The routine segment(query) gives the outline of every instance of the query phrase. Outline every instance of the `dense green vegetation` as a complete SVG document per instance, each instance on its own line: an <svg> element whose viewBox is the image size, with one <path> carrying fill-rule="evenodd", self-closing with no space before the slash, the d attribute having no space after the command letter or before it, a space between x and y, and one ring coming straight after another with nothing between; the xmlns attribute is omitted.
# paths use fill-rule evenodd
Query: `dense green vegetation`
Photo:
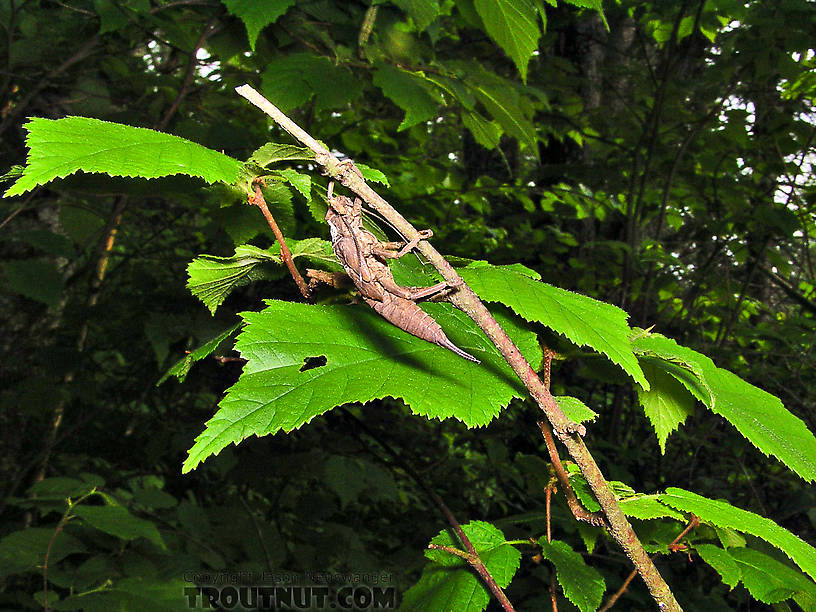
<svg viewBox="0 0 816 612"><path fill-rule="evenodd" d="M625 582L633 566L605 529L574 520L536 421L542 415L497 351L466 316L448 304L424 305L456 343L483 360L479 366L396 330L342 290L320 287L311 301L303 299L281 261L280 248L258 207L247 204L255 178L301 269L337 270L324 221L327 180L309 153L233 90L249 82L330 149L356 161L371 184L417 228L433 228L433 245L455 265L537 370L551 372L551 391L572 420L585 422L586 443L664 579L684 609L816 609L816 530L814 372L813 160L816 6L804 0L604 3L599 0L395 0L378 3L321 0L7 1L0 4L5 67L0 76L0 146L5 196L0 202L0 307L3 366L0 378L0 609L189 609L207 581L237 578L248 585L324 584L327 576L396 594L405 609L501 609L482 579L449 549L463 549L442 509L447 506L516 610L595 610L615 599L618 609L650 609L656 606L641 579ZM411 254L391 266L403 285L429 285L439 280L429 265ZM576 497L591 512L600 509L578 468L559 446Z"/></svg>

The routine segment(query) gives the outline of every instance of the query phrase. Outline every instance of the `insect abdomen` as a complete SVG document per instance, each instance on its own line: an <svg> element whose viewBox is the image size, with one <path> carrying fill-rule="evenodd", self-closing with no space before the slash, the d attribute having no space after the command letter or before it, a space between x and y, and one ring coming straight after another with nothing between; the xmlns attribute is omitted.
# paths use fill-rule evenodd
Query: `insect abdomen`
<svg viewBox="0 0 816 612"><path fill-rule="evenodd" d="M448 339L441 327L431 316L426 313L415 303L409 300L389 294L386 300L378 301L363 298L371 307L392 324L417 337L445 348L468 360L479 363L480 361L455 345Z"/></svg>

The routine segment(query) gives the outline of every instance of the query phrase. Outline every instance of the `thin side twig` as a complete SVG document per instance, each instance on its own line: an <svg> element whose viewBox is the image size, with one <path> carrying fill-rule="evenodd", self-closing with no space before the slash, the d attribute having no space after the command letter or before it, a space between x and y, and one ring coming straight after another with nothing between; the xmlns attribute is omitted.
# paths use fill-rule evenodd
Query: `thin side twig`
<svg viewBox="0 0 816 612"><path fill-rule="evenodd" d="M254 186L255 190L255 194L251 201L251 203L260 209L280 246L281 256L285 264L298 288L305 299L310 299L311 295L309 288L294 264L292 255L279 228L266 203L261 190L260 182L255 182Z"/></svg>
<svg viewBox="0 0 816 612"><path fill-rule="evenodd" d="M469 316L490 339L523 383L546 416L555 433L579 468L590 486L608 522L607 530L625 552L641 576L660 610L678 612L681 607L640 542L618 503L615 496L581 437L586 432L584 427L569 420L518 348L494 318L476 294L464 281L449 262L426 240L420 240L417 249L433 266L450 286L457 289L450 295L450 302ZM322 166L330 176L355 193L409 240L422 238L418 231L397 211L367 184L354 166L339 160L270 102L247 84L236 88L236 92L257 106L288 132L315 153L315 161Z"/></svg>

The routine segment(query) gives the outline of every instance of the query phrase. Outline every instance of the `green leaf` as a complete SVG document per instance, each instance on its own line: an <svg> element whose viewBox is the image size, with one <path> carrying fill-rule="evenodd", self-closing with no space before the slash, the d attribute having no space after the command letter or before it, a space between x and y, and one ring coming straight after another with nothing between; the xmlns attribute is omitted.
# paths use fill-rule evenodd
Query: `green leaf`
<svg viewBox="0 0 816 612"><path fill-rule="evenodd" d="M540 33L535 6L530 0L474 0L474 7L481 18L487 33L507 54L514 62L524 82L526 82L527 68L529 61L537 47Z"/></svg>
<svg viewBox="0 0 816 612"><path fill-rule="evenodd" d="M367 181L377 182L386 186L390 188L390 184L386 175L379 170L370 167L361 163L357 163L355 164Z"/></svg>
<svg viewBox="0 0 816 612"><path fill-rule="evenodd" d="M471 287L483 300L503 303L526 320L539 322L580 346L589 346L596 351L605 355L621 368L643 387L648 389L649 385L633 352L629 337L630 329L626 322L628 315L622 310L612 305L578 294L543 283L505 266L493 266L484 262L475 262L457 270Z"/></svg>
<svg viewBox="0 0 816 612"><path fill-rule="evenodd" d="M525 389L492 344L467 316L447 304L427 303L422 306L441 325L452 342L482 360L481 364L472 363L445 349L415 337L388 323L367 306L318 306L271 300L262 312L242 313L247 325L237 339L236 348L247 361L241 379L229 390L218 411L195 442L184 465L184 473L193 469L207 457L251 435L267 435L282 430L290 432L333 407L352 402L364 402L388 396L402 398L415 414L441 419L455 417L470 427L485 425L514 397L525 397ZM498 310L495 315L534 366L542 359L535 335ZM325 356L327 363L304 369L307 359Z"/></svg>
<svg viewBox="0 0 816 612"><path fill-rule="evenodd" d="M580 400L576 398L568 396L556 396L554 399L567 417L572 421L576 423L581 423L595 420L599 415L592 410Z"/></svg>
<svg viewBox="0 0 816 612"><path fill-rule="evenodd" d="M236 181L242 167L240 162L220 153L179 137L144 128L140 128L83 117L68 117L57 120L34 118L23 126L28 132L26 143L30 150L23 175L9 189L3 197L17 196L56 178L63 178L79 171L107 174L113 176L152 178L181 174L198 177L210 183L220 182L231 183Z"/></svg>
<svg viewBox="0 0 816 612"><path fill-rule="evenodd" d="M243 323L238 323L231 327L194 350L185 355L182 359L177 362L169 369L165 373L155 385L158 386L171 376L176 376L180 383L184 381L192 366L196 362L207 357L215 351L219 345L232 335Z"/></svg>
<svg viewBox="0 0 816 612"><path fill-rule="evenodd" d="M425 80L408 72L386 65L380 65L374 73L373 83L382 90L384 95L405 111L405 116L399 126L398 131L404 130L412 126L437 116L442 100L438 95L432 95Z"/></svg>
<svg viewBox="0 0 816 612"><path fill-rule="evenodd" d="M733 559L740 570L742 583L754 598L767 604L771 604L792 598L805 610L816 610L816 585L802 574L794 569L758 551L748 548L734 548L726 551Z"/></svg>
<svg viewBox="0 0 816 612"><path fill-rule="evenodd" d="M314 95L316 112L345 106L361 94L362 90L360 83L345 66L336 65L330 59L305 52L276 57L268 63L262 77L263 94L284 112L307 103Z"/></svg>
<svg viewBox="0 0 816 612"><path fill-rule="evenodd" d="M267 167L271 164L284 161L314 161L314 154L309 149L292 145L276 143L268 143L254 151L249 160L263 167Z"/></svg>
<svg viewBox="0 0 816 612"><path fill-rule="evenodd" d="M757 537L764 540L783 551L787 556L812 578L816 578L816 549L771 520L751 512L733 506L724 501L712 500L679 488L668 488L665 494L658 495L660 501L679 510L695 514L703 521L719 527L731 528Z"/></svg>
<svg viewBox="0 0 816 612"><path fill-rule="evenodd" d="M438 0L391 0L396 5L412 18L416 26L417 31L421 32L436 19L439 14L440 9Z"/></svg>
<svg viewBox="0 0 816 612"><path fill-rule="evenodd" d="M605 581L598 571L585 563L583 557L572 549L567 543L557 540L548 543L546 538L541 538L538 542L542 552L542 556L548 559L555 567L558 581L562 588L565 596L583 612L595 611L600 605L605 588Z"/></svg>
<svg viewBox="0 0 816 612"><path fill-rule="evenodd" d="M494 122L488 120L480 114L476 112L465 112L462 116L462 121L465 127L470 131L477 143L488 149L493 149L498 146L502 133L501 128Z"/></svg>
<svg viewBox="0 0 816 612"><path fill-rule="evenodd" d="M619 499L619 505L626 516L642 520L650 520L660 518L671 518L681 521L685 521L685 516L681 513L664 504L659 501L658 495L637 493L637 494L625 497Z"/></svg>
<svg viewBox="0 0 816 612"><path fill-rule="evenodd" d="M518 93L514 88L512 83L490 73L482 72L476 77L471 77L469 84L476 97L507 134L516 138L527 148L528 152L539 158L539 153L537 145L537 133L534 125L526 115L522 107L523 103Z"/></svg>
<svg viewBox="0 0 816 612"><path fill-rule="evenodd" d="M695 399L680 382L660 367L660 360L652 360L645 358L639 362L650 385L650 390L645 390L641 387L637 388L639 402L655 431L662 454L665 454L665 444L668 436L694 412Z"/></svg>
<svg viewBox="0 0 816 612"><path fill-rule="evenodd" d="M40 302L52 307L58 304L62 291L62 278L53 261L44 259L28 259L30 260L7 261L2 263L1 267L7 283L13 291L26 297Z"/></svg>
<svg viewBox="0 0 816 612"><path fill-rule="evenodd" d="M807 428L803 421L786 410L779 399L741 379L731 372L718 367L707 357L659 334L646 334L637 338L633 343L636 352L645 356L656 357L675 364L684 364L683 369L663 367L683 384L694 395L715 413L721 415L755 446L767 455L773 455L804 479L810 482L816 480L816 438Z"/></svg>
<svg viewBox="0 0 816 612"><path fill-rule="evenodd" d="M251 49L255 52L255 45L260 31L269 24L273 23L291 7L295 4L296 0L221 0L229 12L242 20L246 28Z"/></svg>
<svg viewBox="0 0 816 612"><path fill-rule="evenodd" d="M283 177L291 185L307 200L310 198L311 188L311 177L307 174L300 173L293 169L282 169L278 174Z"/></svg>
<svg viewBox="0 0 816 612"><path fill-rule="evenodd" d="M62 531L55 533L56 525L49 528L44 527L30 528L19 531L13 532L0 539L0 577L35 569L41 568L44 562L46 552L50 545L49 563L54 565L69 555L86 551L82 542Z"/></svg>
<svg viewBox="0 0 816 612"><path fill-rule="evenodd" d="M742 574L739 566L731 555L724 549L718 546L711 544L696 544L694 547L696 551L705 562L718 572L722 579L723 583L727 585L731 588L735 587L739 582Z"/></svg>
<svg viewBox="0 0 816 612"><path fill-rule="evenodd" d="M213 315L217 308L226 298L229 293L236 288L264 278L266 274L260 266L266 262L281 263L280 255L250 245L237 246L233 257L220 257L208 255L202 255L194 259L187 267L188 279L187 288L206 305Z"/></svg>
<svg viewBox="0 0 816 612"><path fill-rule="evenodd" d="M445 551L432 549L425 552L434 563L426 566L419 581L405 593L400 610L452 610L474 612L482 611L488 604L490 596L484 585L464 560ZM519 566L521 555L512 545L508 544L502 532L490 523L473 521L461 527L486 567L501 588L508 586ZM432 544L460 549L465 547L446 529L430 540Z"/></svg>
<svg viewBox="0 0 816 612"><path fill-rule="evenodd" d="M90 526L121 539L132 540L141 537L148 539L161 549L166 549L166 545L153 522L133 516L126 508L116 505L95 506L79 505L72 510L73 514L79 517Z"/></svg>

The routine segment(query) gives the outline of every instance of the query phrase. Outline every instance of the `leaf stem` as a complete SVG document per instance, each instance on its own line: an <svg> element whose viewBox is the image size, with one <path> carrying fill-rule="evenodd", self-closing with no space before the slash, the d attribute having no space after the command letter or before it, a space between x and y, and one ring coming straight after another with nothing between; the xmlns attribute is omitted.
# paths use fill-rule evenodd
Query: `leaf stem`
<svg viewBox="0 0 816 612"><path fill-rule="evenodd" d="M434 267L448 284L456 289L449 298L451 303L469 316L491 340L507 362L514 370L551 423L555 434L564 445L588 482L607 519L609 533L623 549L641 576L660 610L678 612L681 607L640 542L618 503L615 496L581 437L586 432L584 427L569 420L541 380L513 342L474 292L465 282L448 261L426 240L420 240L417 249ZM352 164L342 162L250 86L245 84L235 90L271 117L288 132L315 153L315 161L324 167L330 176L358 195L372 208L381 215L409 240L421 237L418 231L397 211L368 185Z"/></svg>
<svg viewBox="0 0 816 612"><path fill-rule="evenodd" d="M280 246L281 256L285 264L298 288L305 299L310 299L311 293L307 285L294 264L292 255L274 218L269 210L264 198L261 190L260 181L256 181L254 184L255 193L250 202L260 209Z"/></svg>

